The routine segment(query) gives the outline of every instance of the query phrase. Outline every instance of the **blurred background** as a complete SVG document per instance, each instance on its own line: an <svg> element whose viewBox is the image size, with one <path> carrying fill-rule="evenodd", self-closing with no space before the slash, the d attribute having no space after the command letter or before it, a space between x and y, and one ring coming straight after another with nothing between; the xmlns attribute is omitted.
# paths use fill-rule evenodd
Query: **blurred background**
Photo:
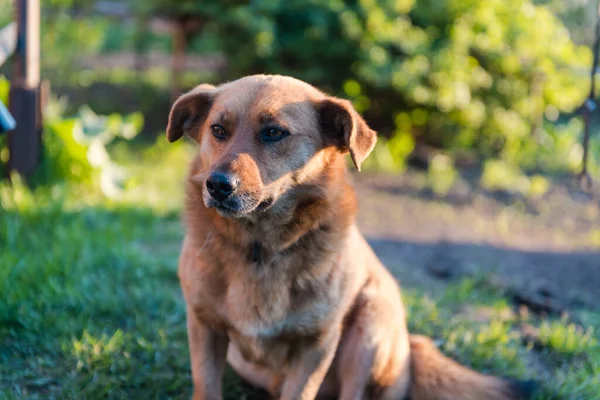
<svg viewBox="0 0 600 400"><path fill-rule="evenodd" d="M12 178L0 183L0 398L188 398L190 386L184 311L175 273L182 230L179 221L184 176L195 147L187 141L168 145L163 137L170 105L178 95L200 83L218 83L257 73L286 74L302 79L332 94L349 99L381 138L355 179L360 200L359 225L383 261L404 285L412 329L435 337L445 351L465 363L489 372L542 379L541 398L596 399L600 390L600 348L594 331L600 327L600 168L599 119L590 107L587 173L597 184L583 189L578 178L583 166L584 102L589 94L598 3L588 0L309 0L236 1L232 0L41 0L40 69L44 88L41 146L35 170L25 177L9 173L9 136L0 132L0 176ZM17 67L13 56L0 66L0 100L7 106ZM260 393L242 384L228 371L226 398L261 397ZM15 1L0 0L0 31L15 20Z"/></svg>

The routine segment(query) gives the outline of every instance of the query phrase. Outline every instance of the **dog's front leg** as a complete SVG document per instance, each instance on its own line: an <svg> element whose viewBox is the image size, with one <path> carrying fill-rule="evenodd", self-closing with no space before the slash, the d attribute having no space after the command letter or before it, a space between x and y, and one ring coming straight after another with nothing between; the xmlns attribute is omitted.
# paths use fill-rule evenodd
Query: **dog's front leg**
<svg viewBox="0 0 600 400"><path fill-rule="evenodd" d="M222 378L226 361L228 341L227 336L214 331L196 317L193 311L188 306L187 313L187 318L188 336L190 352L192 373L194 388L193 400L218 400L222 399Z"/></svg>
<svg viewBox="0 0 600 400"><path fill-rule="evenodd" d="M334 329L322 338L313 346L305 349L300 349L301 353L294 362L285 379L280 400L314 400L334 357L340 337L340 329Z"/></svg>

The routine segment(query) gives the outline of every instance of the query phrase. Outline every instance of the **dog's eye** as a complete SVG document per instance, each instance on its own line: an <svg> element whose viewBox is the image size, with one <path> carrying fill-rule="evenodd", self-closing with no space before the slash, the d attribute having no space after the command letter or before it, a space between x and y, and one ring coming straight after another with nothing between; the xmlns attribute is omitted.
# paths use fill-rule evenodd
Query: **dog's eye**
<svg viewBox="0 0 600 400"><path fill-rule="evenodd" d="M289 132L280 128L277 128L272 127L264 129L261 133L261 139L265 142L274 142L282 139L288 136Z"/></svg>
<svg viewBox="0 0 600 400"><path fill-rule="evenodd" d="M228 137L227 136L225 129L221 126L217 124L211 126L211 130L214 137L219 140L224 140Z"/></svg>

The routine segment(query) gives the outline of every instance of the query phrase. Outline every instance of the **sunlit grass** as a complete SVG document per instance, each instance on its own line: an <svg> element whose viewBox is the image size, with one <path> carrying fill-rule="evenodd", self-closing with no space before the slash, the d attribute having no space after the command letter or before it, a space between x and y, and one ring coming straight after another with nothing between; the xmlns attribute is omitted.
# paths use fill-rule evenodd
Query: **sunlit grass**
<svg viewBox="0 0 600 400"><path fill-rule="evenodd" d="M411 331L433 336L445 352L465 364L484 372L525 380L535 380L540 383L536 399L577 399L594 400L600 392L600 381L598 373L600 369L600 347L595 333L598 328L598 313L584 311L580 318L588 322L584 326L571 322L565 317L540 317L527 313L520 315L511 305L506 293L484 277L471 278L467 277L450 284L444 292L432 297L415 290L405 290L404 298L409 310L409 327ZM524 323L532 325L537 333L534 344L521 327Z"/></svg>
<svg viewBox="0 0 600 400"><path fill-rule="evenodd" d="M591 328L585 329L573 323L569 323L563 319L559 321L544 321L539 328L539 341L540 345L546 347L554 352L566 355L576 355L581 354L587 351L592 351L599 346L594 334L594 330Z"/></svg>
<svg viewBox="0 0 600 400"><path fill-rule="evenodd" d="M0 187L0 394L0 399L85 399L190 398L191 386L184 309L176 274L176 266L182 231L177 214L182 200L182 183L193 148L183 144L170 145L160 142L146 149L113 148L115 160L128 165L132 176L121 199L104 200L98 191L85 187L54 187L31 192L21 185ZM486 372L517 378L542 380L541 399L595 399L600 390L600 353L595 329L600 325L600 316L593 312L582 313L578 321L519 314L505 292L485 276L457 280L440 293L428 294L416 289L405 288L404 297L408 310L410 331L431 335L446 353L468 365ZM242 383L231 371L227 371L224 386L226 400L236 400L248 393L260 399L260 394ZM534 326L539 332L535 343L528 342L519 328L524 321Z"/></svg>

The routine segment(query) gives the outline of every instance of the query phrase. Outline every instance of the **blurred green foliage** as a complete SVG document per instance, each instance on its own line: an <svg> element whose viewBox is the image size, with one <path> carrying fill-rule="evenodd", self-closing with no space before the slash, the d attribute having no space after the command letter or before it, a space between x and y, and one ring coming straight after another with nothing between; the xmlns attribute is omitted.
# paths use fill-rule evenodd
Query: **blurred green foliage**
<svg viewBox="0 0 600 400"><path fill-rule="evenodd" d="M108 116L100 116L96 114L88 107L82 106L79 110L77 116L72 118L64 118L63 113L66 104L64 100L54 100L46 113L45 130L43 138L44 142L44 152L41 165L35 178L36 183L54 183L61 181L91 183L97 183L103 194L109 197L116 197L120 194L126 175L125 170L117 164L113 162L106 148L112 142L116 139L132 140L141 130L143 125L143 117L139 112L124 116L115 113Z"/></svg>
<svg viewBox="0 0 600 400"><path fill-rule="evenodd" d="M144 121L143 115L138 112L123 116L116 113L105 116L98 115L86 106L82 106L75 117L65 117L66 99L56 99L52 98L45 111L44 118L43 153L41 159L41 164L31 182L37 185L64 183L64 182L98 184L103 194L109 197L119 196L126 173L119 165L113 162L107 150L108 145L118 139L130 140L136 137L142 129ZM6 101L10 85L7 79L0 75L0 100ZM5 134L0 142L0 161L4 163L8 162L8 152L6 148Z"/></svg>
<svg viewBox="0 0 600 400"><path fill-rule="evenodd" d="M202 81L224 81L255 73L276 73L294 76L314 84L333 94L349 98L383 138L365 167L401 172L408 156L421 144L444 150L449 159L449 172L462 156L480 161L491 160L509 164L527 173L557 173L572 172L580 168L582 150L579 140L582 128L580 121L568 119L583 100L589 87L588 79L591 53L588 47L575 44L558 14L573 28L575 20L589 9L588 4L547 0L396 0L392 1L358 0L271 0L259 1L171 0L125 1L134 17L125 21L96 14L91 0L42 0L42 60L44 75L54 82L83 90L100 81L107 81L139 93L156 86L156 98L164 98L170 83L169 70L152 66L143 73L118 67L103 69L83 64L87 56L129 50L170 52L170 35L140 30L140 20L158 16L182 19L193 17L199 21L200 33L189 39L189 52L225 55L226 66L215 73L198 70L186 72L183 80L187 86ZM164 102L151 102L152 96L138 96L140 111L147 115L155 115ZM596 175L600 144L592 140L591 171ZM92 107L108 112L105 102ZM88 100L94 104L103 96L93 96ZM438 182L436 191L444 191Z"/></svg>
<svg viewBox="0 0 600 400"><path fill-rule="evenodd" d="M204 21L202 36L211 38L226 55L228 62L224 77L231 79L250 73L265 72L292 75L354 100L354 104L383 135L393 139L387 142L388 156L381 154L387 149L381 149L375 162L386 168L400 168L417 141L445 149L473 152L481 158L496 158L527 170L571 171L579 165L573 159L582 152L577 140L581 124L558 124L559 117L573 112L582 102L588 89L587 72L591 63L591 54L588 48L574 44L567 30L548 5L539 5L529 0L460 0L336 1L310 0L244 2L182 1L175 5L165 0L144 3L146 8L174 16L193 15Z"/></svg>
<svg viewBox="0 0 600 400"><path fill-rule="evenodd" d="M481 180L482 186L486 189L493 191L502 191L510 193L516 193L530 197L538 197L544 195L549 188L549 181L541 175L528 176L524 174L514 165L500 160L487 160L484 164Z"/></svg>
<svg viewBox="0 0 600 400"><path fill-rule="evenodd" d="M8 99L9 95L10 85L9 81L5 77L0 75L0 99L4 104L8 104Z"/></svg>
<svg viewBox="0 0 600 400"><path fill-rule="evenodd" d="M432 189L433 193L441 197L446 195L450 190L454 184L458 176L457 172L453 166L451 158L442 154L438 154L433 157L428 170L428 186Z"/></svg>
<svg viewBox="0 0 600 400"><path fill-rule="evenodd" d="M44 7L44 16L41 20L41 67L44 73L44 77L58 82L71 80L75 72L82 68L81 61L84 57L98 53L102 46L105 33L110 30L109 19L99 18L76 18L69 12L72 6L71 1L55 0L41 0ZM83 2L77 1L77 6L82 8Z"/></svg>

